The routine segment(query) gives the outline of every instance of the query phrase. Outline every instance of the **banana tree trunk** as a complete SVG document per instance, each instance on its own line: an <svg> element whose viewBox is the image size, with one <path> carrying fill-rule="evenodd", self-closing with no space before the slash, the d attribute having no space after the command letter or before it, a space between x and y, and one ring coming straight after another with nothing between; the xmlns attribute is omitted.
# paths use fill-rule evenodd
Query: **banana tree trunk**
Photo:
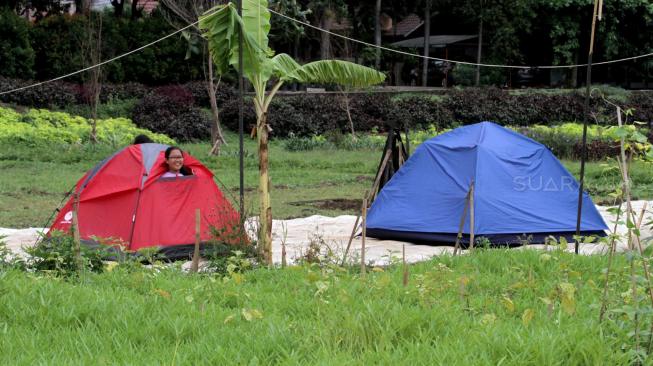
<svg viewBox="0 0 653 366"><path fill-rule="evenodd" d="M267 109L258 116L257 130L259 159L259 192L260 210L259 223L260 227L259 234L259 246L264 261L271 266L272 262L272 213L270 195L270 180L268 168L269 166L268 141Z"/></svg>

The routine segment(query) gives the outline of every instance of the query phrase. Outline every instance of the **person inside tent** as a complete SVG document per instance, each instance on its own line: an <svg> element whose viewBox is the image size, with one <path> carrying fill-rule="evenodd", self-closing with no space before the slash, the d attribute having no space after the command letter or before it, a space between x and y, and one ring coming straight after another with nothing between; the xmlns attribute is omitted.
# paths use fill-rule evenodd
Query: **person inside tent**
<svg viewBox="0 0 653 366"><path fill-rule="evenodd" d="M162 175L162 178L174 178L180 176L194 175L191 169L183 165L184 161L183 151L179 147L175 146L171 146L166 149L164 154L166 163L168 167L168 171Z"/></svg>

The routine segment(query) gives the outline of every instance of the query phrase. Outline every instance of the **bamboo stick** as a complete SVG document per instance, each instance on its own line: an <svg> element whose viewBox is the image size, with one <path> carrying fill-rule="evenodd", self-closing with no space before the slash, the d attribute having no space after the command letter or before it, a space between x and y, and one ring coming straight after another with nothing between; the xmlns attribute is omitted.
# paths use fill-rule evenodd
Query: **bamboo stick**
<svg viewBox="0 0 653 366"><path fill-rule="evenodd" d="M199 268L199 259L200 237L201 223L200 210L198 207L195 211L195 243L194 250L191 267L191 272L197 273Z"/></svg>
<svg viewBox="0 0 653 366"><path fill-rule="evenodd" d="M366 192L364 196L364 200L373 201L376 195L375 193L377 188L380 183L380 179L389 159L391 154L391 150L386 150L385 156L375 178L375 180L370 191ZM346 261L346 258L351 247L352 242L358 229L360 220L360 216L357 216L356 220L349 238L348 243L345 250L341 264L343 267ZM371 195L374 198L370 198ZM362 213L362 207L361 210Z"/></svg>
<svg viewBox="0 0 653 366"><path fill-rule="evenodd" d="M366 273L365 258L365 251L366 227L367 205L367 199L366 197L363 201L362 224L362 229L361 252L361 277L364 278Z"/></svg>
<svg viewBox="0 0 653 366"><path fill-rule="evenodd" d="M409 274L407 265L406 261L406 257L405 244L403 244L402 247L402 252L403 272L403 285L405 288L408 284Z"/></svg>
<svg viewBox="0 0 653 366"><path fill-rule="evenodd" d="M469 210L470 208L470 250L473 251L474 247L474 235L475 237L474 228L474 217L474 182L472 182L470 189Z"/></svg>
<svg viewBox="0 0 653 366"><path fill-rule="evenodd" d="M81 255L81 237L79 227L79 219L78 215L79 205L79 194L75 191L73 198L73 215L72 219L73 233L73 248L76 266L78 273L81 273L83 269L83 265Z"/></svg>
<svg viewBox="0 0 653 366"><path fill-rule="evenodd" d="M463 213L460 220L458 232L454 248L454 256L456 256L460 248L460 241L462 237L462 233L469 206L469 201L471 189L471 187L470 187L465 198L464 208L463 209Z"/></svg>

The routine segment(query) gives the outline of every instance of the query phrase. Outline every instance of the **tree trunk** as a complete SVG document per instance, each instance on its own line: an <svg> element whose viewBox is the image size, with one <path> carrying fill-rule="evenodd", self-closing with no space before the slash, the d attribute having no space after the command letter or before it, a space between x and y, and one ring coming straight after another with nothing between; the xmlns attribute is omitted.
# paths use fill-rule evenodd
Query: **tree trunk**
<svg viewBox="0 0 653 366"><path fill-rule="evenodd" d="M300 34L296 33L294 38L293 47L293 59L299 62L299 56L300 38ZM292 88L293 92L298 90L298 83L293 81Z"/></svg>
<svg viewBox="0 0 653 366"><path fill-rule="evenodd" d="M270 197L270 181L268 169L269 165L268 154L268 138L267 111L264 110L258 119L257 130L259 157L259 199L260 203L259 230L259 246L264 262L271 266L272 263L272 213Z"/></svg>
<svg viewBox="0 0 653 366"><path fill-rule="evenodd" d="M481 13L479 24L478 40L477 55L477 64L481 63L482 50L483 22L483 18ZM480 65L477 65L476 69L475 80L475 86L479 87L480 83Z"/></svg>
<svg viewBox="0 0 653 366"><path fill-rule="evenodd" d="M131 20L134 20L140 18L142 15L142 8L140 9L138 8L138 4L139 0L132 0L131 7Z"/></svg>
<svg viewBox="0 0 653 366"><path fill-rule="evenodd" d="M576 88L578 85L578 67L573 67L571 71L571 76L569 82L569 86L572 88ZM578 51L574 51L574 64L578 64L579 56L579 55Z"/></svg>
<svg viewBox="0 0 653 366"><path fill-rule="evenodd" d="M431 0L426 0L425 6L425 10L424 17L425 15L424 38L424 54L422 76L422 86L426 87L427 85L428 65L429 61L428 56L429 58L430 44L430 24L431 12L430 8L431 4Z"/></svg>
<svg viewBox="0 0 653 366"><path fill-rule="evenodd" d="M320 48L320 55L322 60L331 59L331 50L330 37L329 33L325 32L320 32L321 41ZM320 28L330 30L332 22L332 16L331 12L327 10L320 20Z"/></svg>
<svg viewBox="0 0 653 366"><path fill-rule="evenodd" d="M381 46L381 26L380 22L381 4L381 0L376 0L375 13L375 44L377 47L375 53L375 67L378 71L380 67L381 55L381 50L377 46Z"/></svg>
<svg viewBox="0 0 653 366"><path fill-rule="evenodd" d="M218 104L217 104L215 88L213 78L213 62L210 54L208 51L207 53L208 75L207 86L213 121L211 128L211 139L213 147L210 153L213 155L219 155L220 145L226 144L220 125Z"/></svg>

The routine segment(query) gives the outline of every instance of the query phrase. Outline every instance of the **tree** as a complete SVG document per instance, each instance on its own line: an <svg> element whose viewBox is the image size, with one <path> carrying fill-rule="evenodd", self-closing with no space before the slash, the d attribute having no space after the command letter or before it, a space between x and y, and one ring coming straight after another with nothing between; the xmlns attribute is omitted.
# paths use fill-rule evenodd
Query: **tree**
<svg viewBox="0 0 653 366"><path fill-rule="evenodd" d="M101 63L102 55L102 29L103 17L101 13L96 13L91 10L91 0L84 0L82 4L82 10L86 19L83 33L80 40L80 49L85 68ZM97 136L97 110L102 84L102 74L101 67L97 66L89 70L82 77L84 80L84 96L91 110L91 126L90 141L94 143L98 141Z"/></svg>
<svg viewBox="0 0 653 366"><path fill-rule="evenodd" d="M301 65L284 53L273 56L273 52L268 45L268 35L270 28L270 14L267 8L267 0L243 1L241 18L238 14L236 7L233 3L217 6L207 12L200 20L200 27L208 41L208 45L218 74L225 74L231 67L238 68L238 33L242 32L243 75L252 85L255 91L253 99L257 117L256 127L259 155L259 184L260 214L259 247L267 264L272 264L272 240L271 235L272 215L269 190L270 182L268 171L268 135L270 128L267 122L268 108L278 90L285 82L318 83L330 83L355 87L365 87L380 83L384 80L384 75L375 70L348 62L336 60L322 60ZM272 79L274 83L268 92L265 87Z"/></svg>
<svg viewBox="0 0 653 366"><path fill-rule="evenodd" d="M220 1L210 0L162 0L161 2L164 6L164 13L171 24L178 29L185 27L187 24L191 24L207 10L216 5ZM219 85L219 79L217 83L214 76L213 63L210 52L204 52L206 66L204 76L212 114L211 137L212 143L211 154L219 154L220 146L226 143L220 122L219 111L216 98L216 92ZM206 50L205 40L199 36L199 28L193 26L190 31L183 33L189 43L189 52L194 48L199 49ZM191 54L187 52L187 58L190 58ZM201 45L197 48L198 39Z"/></svg>
<svg viewBox="0 0 653 366"><path fill-rule="evenodd" d="M35 53L29 41L29 26L28 22L15 14L13 10L0 7L0 37L3 41L0 44L0 75L13 78L29 79L35 75L33 70L35 58Z"/></svg>

